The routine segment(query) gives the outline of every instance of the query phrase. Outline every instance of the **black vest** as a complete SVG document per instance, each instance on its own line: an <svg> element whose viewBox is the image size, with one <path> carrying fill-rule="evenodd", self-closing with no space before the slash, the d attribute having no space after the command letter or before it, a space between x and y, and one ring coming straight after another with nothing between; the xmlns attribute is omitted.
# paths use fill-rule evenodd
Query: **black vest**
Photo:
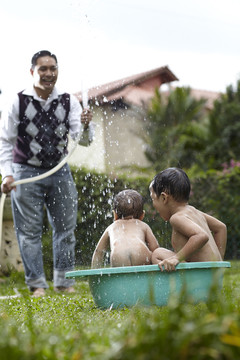
<svg viewBox="0 0 240 360"><path fill-rule="evenodd" d="M20 122L18 128L18 135L15 147L13 151L13 162L18 163L27 164L43 168L51 168L57 165L61 159L67 152L67 146L68 140L67 136L69 129L69 122L68 117L70 109L70 95L66 93L58 96L58 99L53 100L48 111L46 111L41 107L40 103L31 96L25 95L21 92L18 94L20 107L19 110L19 118Z"/></svg>

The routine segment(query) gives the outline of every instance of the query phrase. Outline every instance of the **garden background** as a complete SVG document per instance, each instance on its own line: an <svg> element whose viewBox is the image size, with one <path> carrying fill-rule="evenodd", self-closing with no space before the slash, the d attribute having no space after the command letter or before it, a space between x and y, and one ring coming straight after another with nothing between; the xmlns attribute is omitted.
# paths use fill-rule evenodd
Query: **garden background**
<svg viewBox="0 0 240 360"><path fill-rule="evenodd" d="M145 109L144 121L145 127L143 135L146 145L146 154L152 166L146 168L115 169L109 174L101 174L85 169L71 168L79 196L78 217L76 233L76 266L89 266L95 246L106 227L113 221L112 212L112 203L114 195L125 188L132 188L140 192L144 198L146 215L144 221L150 225L161 246L170 247L170 231L169 224L164 222L153 208L149 194L149 185L156 173L170 166L182 167L187 173L191 181L192 189L189 203L203 211L216 217L227 225L228 231L228 241L225 259L238 259L240 255L240 224L238 210L240 206L240 97L240 80L234 86L230 85L222 95L215 102L212 109L207 111L205 105L206 99L196 100L191 94L191 88L175 88L167 95L156 90L156 94L149 107ZM45 221L44 247L45 265L51 273L52 265L51 242L50 237L51 231Z"/></svg>
<svg viewBox="0 0 240 360"><path fill-rule="evenodd" d="M96 244L105 228L112 222L112 202L114 195L125 188L134 188L144 196L146 216L145 220L151 227L161 246L170 247L170 229L168 224L161 220L151 204L148 187L155 173L169 166L178 166L184 168L190 177L192 189L189 203L215 216L224 222L228 228L228 240L226 258L231 260L232 268L226 270L221 293L213 288L207 303L192 304L182 292L179 298L172 296L167 307L135 307L130 309L102 310L95 307L87 281L76 281L76 293L71 295L56 294L53 289L52 275L51 231L45 218L43 247L45 268L50 287L45 298L34 298L30 296L25 284L23 273L9 272L8 276L0 278L0 295L12 295L14 290L21 296L14 298L1 299L0 308L0 359L5 360L41 360L45 359L72 360L88 359L113 360L166 360L231 360L240 358L239 267L239 238L240 172L239 162L240 154L240 85L238 81L236 89L230 86L215 104L211 112L206 114L201 104L191 97L189 89L178 88L170 94L167 100L157 91L151 108L147 110L147 116L145 137L147 146L146 153L152 163L148 169L130 169L109 174L101 174L83 169L71 168L79 196L79 205L76 235L76 267L88 267Z"/></svg>

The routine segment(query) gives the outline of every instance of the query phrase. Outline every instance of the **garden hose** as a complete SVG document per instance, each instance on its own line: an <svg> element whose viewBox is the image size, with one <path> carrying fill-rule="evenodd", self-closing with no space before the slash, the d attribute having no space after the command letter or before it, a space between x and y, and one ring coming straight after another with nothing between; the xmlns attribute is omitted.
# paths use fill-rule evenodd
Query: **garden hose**
<svg viewBox="0 0 240 360"><path fill-rule="evenodd" d="M11 186L14 187L21 184L24 184L37 181L45 178L53 174L57 171L65 164L76 148L81 136L81 131L78 136L74 142L71 149L67 155L62 159L62 161L53 168L43 174L39 175L29 178L18 180L12 183ZM0 201L0 252L1 250L2 242L3 220L4 202L5 204L6 194L2 193Z"/></svg>

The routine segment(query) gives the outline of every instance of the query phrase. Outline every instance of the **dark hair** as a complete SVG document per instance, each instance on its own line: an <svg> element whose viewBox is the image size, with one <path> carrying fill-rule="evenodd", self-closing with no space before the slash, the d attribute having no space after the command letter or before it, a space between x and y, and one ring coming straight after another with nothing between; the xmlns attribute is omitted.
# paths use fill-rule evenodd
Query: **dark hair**
<svg viewBox="0 0 240 360"><path fill-rule="evenodd" d="M113 201L113 208L119 218L124 218L129 216L133 216L133 218L138 219L143 213L143 202L144 204L143 197L136 191L131 189L127 189L118 193L115 197Z"/></svg>
<svg viewBox="0 0 240 360"><path fill-rule="evenodd" d="M38 58L46 56L49 56L55 59L55 60L57 64L57 59L56 55L47 50L42 50L38 52L33 55L31 62L31 68L34 69L36 65Z"/></svg>
<svg viewBox="0 0 240 360"><path fill-rule="evenodd" d="M188 201L190 193L191 188L190 181L186 173L182 169L176 168L169 168L162 171L155 176L151 184L152 187L158 198L162 192L165 192L173 197L177 201Z"/></svg>

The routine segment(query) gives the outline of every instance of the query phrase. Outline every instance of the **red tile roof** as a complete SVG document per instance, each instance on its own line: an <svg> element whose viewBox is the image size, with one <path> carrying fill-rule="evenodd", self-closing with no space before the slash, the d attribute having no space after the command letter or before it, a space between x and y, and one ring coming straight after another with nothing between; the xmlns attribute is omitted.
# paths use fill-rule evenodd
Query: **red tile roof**
<svg viewBox="0 0 240 360"><path fill-rule="evenodd" d="M102 85L91 88L88 91L88 96L90 101L95 102L97 101L99 104L108 103L106 102L122 99L127 102L133 103L138 105L149 100L153 96L155 88L158 87L159 88L161 84L165 83L169 83L173 81L177 81L178 79L171 71L167 66L156 69L131 76L118 80ZM82 99L82 91L75 94L80 102Z"/></svg>
<svg viewBox="0 0 240 360"><path fill-rule="evenodd" d="M216 100L220 97L221 93L219 92L210 91L206 90L192 89L191 87L191 97L192 95L195 99L199 100L203 98L207 100L206 101L205 108L209 110L213 108L214 102ZM167 98L169 95L169 91L163 91L162 94L164 94ZM175 87L171 87L171 91L173 91L177 88Z"/></svg>
<svg viewBox="0 0 240 360"><path fill-rule="evenodd" d="M213 107L214 101L218 99L222 93L218 92L203 90L195 89L191 89L191 95L197 99L198 100L202 98L204 98L207 100L206 103L205 107L209 109L212 109Z"/></svg>

